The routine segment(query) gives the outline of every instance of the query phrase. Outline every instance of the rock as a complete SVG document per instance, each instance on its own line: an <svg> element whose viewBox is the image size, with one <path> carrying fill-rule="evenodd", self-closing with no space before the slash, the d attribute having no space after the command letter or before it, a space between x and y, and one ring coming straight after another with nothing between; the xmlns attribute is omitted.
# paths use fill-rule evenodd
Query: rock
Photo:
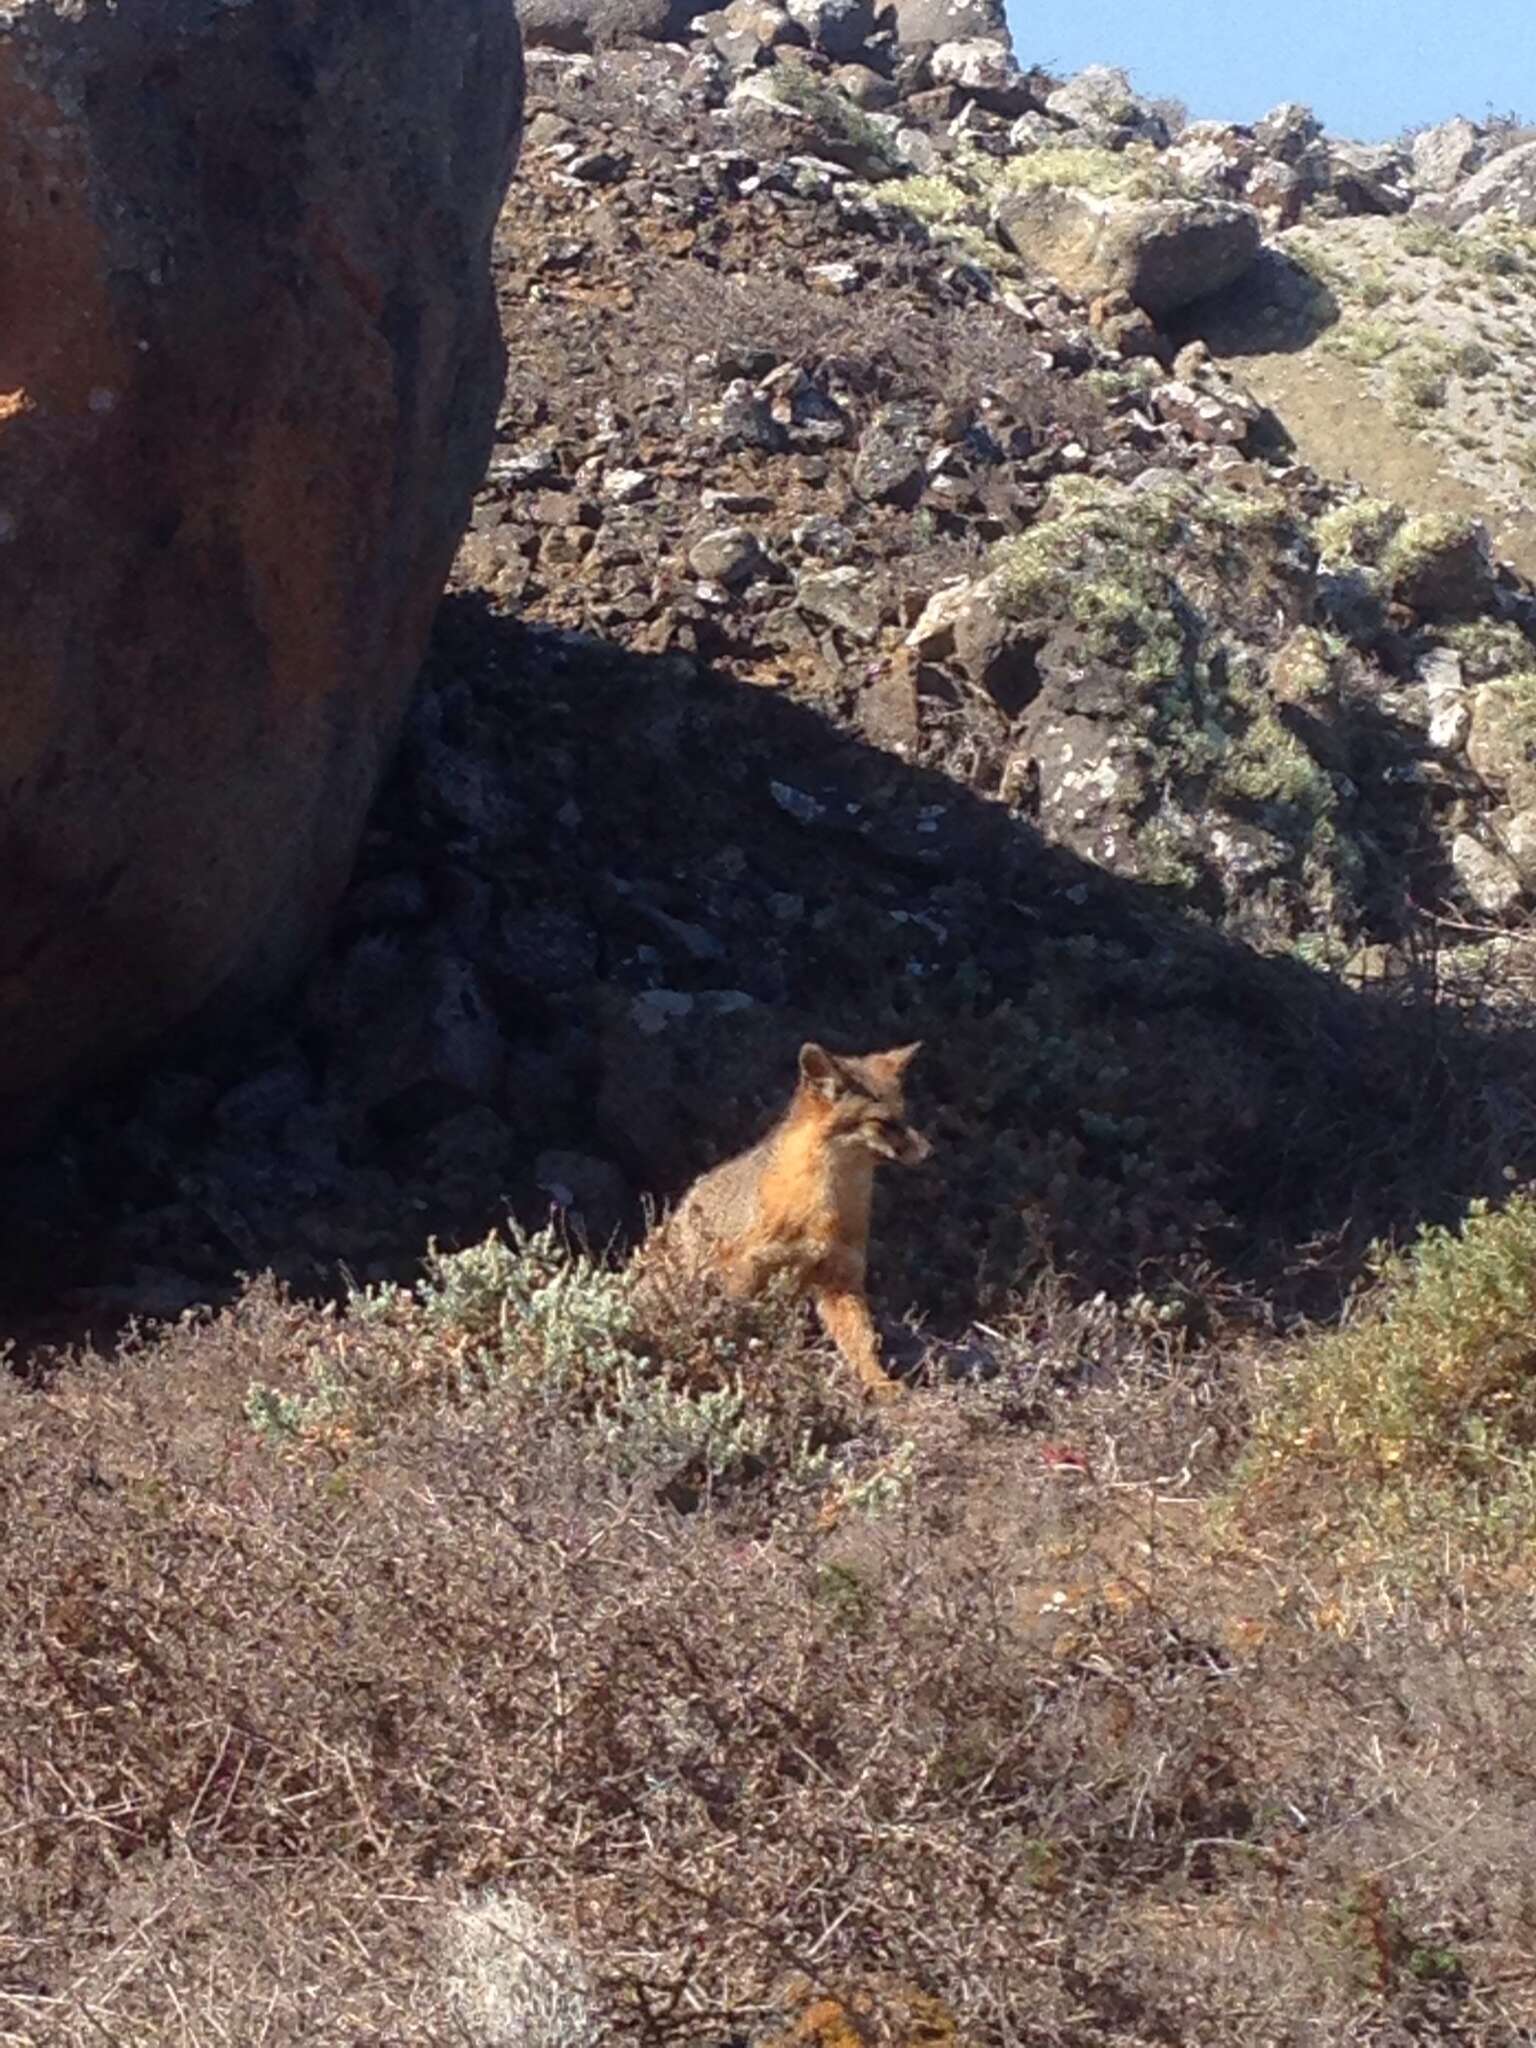
<svg viewBox="0 0 1536 2048"><path fill-rule="evenodd" d="M867 572L851 565L810 572L801 576L797 586L797 602L802 609L843 629L859 639L871 639L880 625L880 609Z"/></svg>
<svg viewBox="0 0 1536 2048"><path fill-rule="evenodd" d="M754 448L766 453L782 453L789 445L787 431L775 418L768 403L745 378L737 378L727 388L720 403L719 438L723 452Z"/></svg>
<svg viewBox="0 0 1536 2048"><path fill-rule="evenodd" d="M421 1165L428 1177L436 1181L457 1180L505 1193L516 1165L517 1140L506 1120L484 1103L457 1110L434 1125L426 1134L421 1145Z"/></svg>
<svg viewBox="0 0 1536 2048"><path fill-rule="evenodd" d="M1119 290L1155 316L1166 314L1230 285L1247 270L1261 247L1259 220L1252 208L1218 200L1138 200L1102 197L1079 188L1044 186L1005 198L997 209L997 228L1004 241L1028 262L1050 272L1067 291L1088 299Z"/></svg>
<svg viewBox="0 0 1536 2048"><path fill-rule="evenodd" d="M669 40L698 9L672 0L518 0L517 15L527 47L575 53L631 44Z"/></svg>
<svg viewBox="0 0 1536 2048"><path fill-rule="evenodd" d="M903 169L894 142L894 123L890 116L868 114L856 108L826 82L813 79L810 89L791 99L783 66L749 74L734 87L727 104L744 138L763 155L819 157L864 178L885 179Z"/></svg>
<svg viewBox="0 0 1536 2048"><path fill-rule="evenodd" d="M605 1246L624 1225L634 1199L624 1175L609 1161L576 1151L553 1149L540 1153L534 1165L537 1184L595 1250Z"/></svg>
<svg viewBox="0 0 1536 2048"><path fill-rule="evenodd" d="M1113 148L1132 140L1144 139L1165 147L1170 140L1164 122L1148 102L1134 91L1125 70L1099 65L1087 67L1046 96L1045 112L1082 130L1095 142Z"/></svg>
<svg viewBox="0 0 1536 2048"><path fill-rule="evenodd" d="M914 665L906 656L873 666L858 700L857 715L864 734L874 745L902 755L911 755L920 743L921 729Z"/></svg>
<svg viewBox="0 0 1536 2048"><path fill-rule="evenodd" d="M1503 822L1499 835L1502 849L1518 871L1528 895L1536 885L1536 808L1518 811Z"/></svg>
<svg viewBox="0 0 1536 2048"><path fill-rule="evenodd" d="M1022 711L1039 691L1040 681L1037 659L1040 636L1009 617L1001 605L995 587L985 579L969 588L953 611L954 659L960 670L1010 718Z"/></svg>
<svg viewBox="0 0 1536 2048"><path fill-rule="evenodd" d="M1284 163L1295 166L1323 136L1322 125L1310 109L1298 103L1286 102L1274 108L1254 125L1254 138L1261 150Z"/></svg>
<svg viewBox="0 0 1536 2048"><path fill-rule="evenodd" d="M1346 214L1391 216L1407 212L1412 194L1402 183L1408 164L1402 153L1388 146L1372 147L1336 142L1329 147L1327 187Z"/></svg>
<svg viewBox="0 0 1536 2048"><path fill-rule="evenodd" d="M969 599L973 586L967 579L961 579L942 587L932 595L906 637L905 646L921 663L943 661L952 656L955 649L955 625L961 609Z"/></svg>
<svg viewBox="0 0 1536 2048"><path fill-rule="evenodd" d="M1410 151L1412 162L1411 184L1420 193L1447 193L1482 166L1486 156L1487 145L1480 127L1465 117L1457 117L1420 132L1413 138Z"/></svg>
<svg viewBox="0 0 1536 2048"><path fill-rule="evenodd" d="M507 983L514 995L532 992L546 997L576 989L595 975L601 953L598 933L579 917L555 907L508 911L501 919L487 961L497 984Z"/></svg>
<svg viewBox="0 0 1536 2048"><path fill-rule="evenodd" d="M1258 150L1252 132L1229 122L1203 121L1191 123L1184 129L1165 160L1188 187L1235 197L1241 196L1246 177L1257 158Z"/></svg>
<svg viewBox="0 0 1536 2048"><path fill-rule="evenodd" d="M1536 140L1521 144L1497 157L1455 190L1446 206L1444 218L1453 227L1484 218L1506 221L1522 227L1536 226Z"/></svg>
<svg viewBox="0 0 1536 2048"><path fill-rule="evenodd" d="M1494 600L1497 574L1488 530L1479 522L1458 518L1428 516L1409 521L1395 538L1386 558L1395 599L1428 618L1470 618L1490 607Z"/></svg>
<svg viewBox="0 0 1536 2048"><path fill-rule="evenodd" d="M1460 753L1465 747L1471 730L1472 714L1470 702L1465 695L1447 693L1432 700L1427 731L1430 744L1442 753L1449 755Z"/></svg>
<svg viewBox="0 0 1536 2048"><path fill-rule="evenodd" d="M656 487L654 474L643 469L621 468L606 473L601 486L603 497L613 503L624 505L639 503L654 496Z"/></svg>
<svg viewBox="0 0 1536 2048"><path fill-rule="evenodd" d="M505 1047L495 1015L475 968L455 954L437 953L412 963L411 971L396 983L389 1001L368 1016L365 1028L337 1050L336 1077L342 1096L369 1110L387 1130L401 1134L424 1130L456 1110L477 1102L493 1102L499 1093L505 1062Z"/></svg>
<svg viewBox="0 0 1536 2048"><path fill-rule="evenodd" d="M1470 834L1463 832L1454 837L1451 848L1451 865L1472 906L1485 915L1500 918L1507 916L1518 907L1525 892L1520 872L1512 860L1484 846Z"/></svg>
<svg viewBox="0 0 1536 2048"><path fill-rule="evenodd" d="M1171 351L1169 345L1151 317L1121 290L1096 298L1089 307L1089 321L1101 347L1110 349L1128 359L1144 357L1165 363Z"/></svg>
<svg viewBox="0 0 1536 2048"><path fill-rule="evenodd" d="M891 503L910 509L921 496L926 479L923 451L914 445L909 421L894 414L878 415L862 438L853 473L853 487L865 501Z"/></svg>
<svg viewBox="0 0 1536 2048"><path fill-rule="evenodd" d="M888 78L860 63L841 63L830 74L830 82L855 105L868 110L878 111L890 107L898 97L895 86Z"/></svg>
<svg viewBox="0 0 1536 2048"><path fill-rule="evenodd" d="M0 236L24 293L9 304L0 551L10 602L0 632L6 701L0 748L5 807L0 883L0 1147L21 1143L54 1101L220 993L239 1006L283 982L312 948L347 878L365 810L390 751L493 434L505 366L487 262L521 120L521 70L515 22L504 0L337 0L323 10L209 7L201 0L82 10L70 0L32 0L0 9Z"/></svg>
<svg viewBox="0 0 1536 2048"><path fill-rule="evenodd" d="M874 32L874 15L870 0L785 0L787 11L812 46L836 61L846 62L860 57ZM839 80L844 90L848 89L845 81Z"/></svg>
<svg viewBox="0 0 1536 2048"><path fill-rule="evenodd" d="M809 265L806 272L806 279L812 289L829 296L848 296L862 289L864 282L863 275L855 264L843 260ZM841 414L837 412L835 419L827 418L826 425L834 427L838 441L846 438L846 423Z"/></svg>
<svg viewBox="0 0 1536 2048"><path fill-rule="evenodd" d="M1516 811L1536 808L1536 680L1529 676L1518 676L1481 685L1472 695L1472 722L1466 749L1468 759L1475 772Z"/></svg>
<svg viewBox="0 0 1536 2048"><path fill-rule="evenodd" d="M717 530L702 537L689 550L689 563L695 574L731 589L747 585L766 565L766 559L755 537L745 528L731 527Z"/></svg>
<svg viewBox="0 0 1536 2048"><path fill-rule="evenodd" d="M1242 197L1257 210L1265 226L1272 230L1280 230L1293 225L1300 219L1309 191L1308 183L1297 169L1276 157L1265 156L1258 159L1247 172L1242 189Z"/></svg>
<svg viewBox="0 0 1536 2048"><path fill-rule="evenodd" d="M1172 378L1156 388L1151 395L1153 408L1159 418L1176 423L1201 442L1220 445L1241 446L1260 416L1258 403L1235 391L1212 392Z"/></svg>
<svg viewBox="0 0 1536 2048"><path fill-rule="evenodd" d="M976 38L1009 40L1004 0L892 0L898 41L907 46L933 45Z"/></svg>
<svg viewBox="0 0 1536 2048"><path fill-rule="evenodd" d="M930 72L937 85L953 87L989 111L1008 117L1020 116L1030 109L1031 95L1029 80L1020 70L1006 41L979 38L943 43L930 56Z"/></svg>
<svg viewBox="0 0 1536 2048"><path fill-rule="evenodd" d="M755 66L777 47L804 41L804 32L784 9L765 0L733 0L722 12L707 16L713 45L734 68L743 69Z"/></svg>
<svg viewBox="0 0 1536 2048"><path fill-rule="evenodd" d="M633 161L625 151L612 149L601 149L579 153L565 164L565 174L579 183L601 187L622 183L633 168Z"/></svg>

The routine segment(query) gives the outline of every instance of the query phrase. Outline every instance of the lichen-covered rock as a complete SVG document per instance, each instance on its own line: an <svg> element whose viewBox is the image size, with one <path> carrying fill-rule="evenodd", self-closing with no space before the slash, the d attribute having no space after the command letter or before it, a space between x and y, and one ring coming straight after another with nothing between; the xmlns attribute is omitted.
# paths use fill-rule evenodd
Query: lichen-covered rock
<svg viewBox="0 0 1536 2048"><path fill-rule="evenodd" d="M1389 146L1368 146L1336 142L1328 145L1325 186L1339 210L1350 215L1396 215L1407 211L1413 194L1406 184L1408 162L1403 153Z"/></svg>
<svg viewBox="0 0 1536 2048"><path fill-rule="evenodd" d="M1428 193L1447 193L1480 167L1486 155L1487 146L1480 128L1466 117L1457 117L1417 133L1411 142L1412 184L1417 191Z"/></svg>
<svg viewBox="0 0 1536 2048"><path fill-rule="evenodd" d="M1071 293L1090 299L1119 289L1152 314L1166 314L1233 284L1252 264L1261 244L1258 216L1250 207L1220 200L1140 199L1100 195L1079 187L1045 185L1006 197L997 209L997 228L1004 241L1028 262L1050 273Z"/></svg>
<svg viewBox="0 0 1536 2048"><path fill-rule="evenodd" d="M1050 93L1046 101L1046 112L1083 130L1094 142L1115 148L1138 138L1166 146L1169 139L1164 121L1149 102L1135 92L1124 69L1097 65L1087 67Z"/></svg>
<svg viewBox="0 0 1536 2048"><path fill-rule="evenodd" d="M1004 0L891 0L898 41L907 46L934 45L952 41L981 38L1009 40Z"/></svg>
<svg viewBox="0 0 1536 2048"><path fill-rule="evenodd" d="M683 0L518 0L517 15L528 48L550 49L573 54L626 45L664 40L681 31L690 17L704 10Z"/></svg>
<svg viewBox="0 0 1536 2048"><path fill-rule="evenodd" d="M940 44L930 58L930 72L936 84L956 88L985 109L1006 116L1021 116L1031 108L1031 88L1027 76L1020 70L1008 45L1003 41L977 38Z"/></svg>
<svg viewBox="0 0 1536 2048"><path fill-rule="evenodd" d="M841 165L865 178L885 178L908 169L895 146L893 118L865 112L834 86L803 67L780 67L748 74L733 88L728 105L743 138L763 155L811 154Z"/></svg>
<svg viewBox="0 0 1536 2048"><path fill-rule="evenodd" d="M873 33L874 18L870 0L786 0L786 11L804 32L811 45L835 60L850 61L860 56Z"/></svg>
<svg viewBox="0 0 1536 2048"><path fill-rule="evenodd" d="M1300 161L1323 136L1322 125L1310 108L1295 102L1284 102L1272 109L1254 125L1254 137L1266 154L1293 165Z"/></svg>
<svg viewBox="0 0 1536 2048"><path fill-rule="evenodd" d="M1326 644L1309 628L1312 552L1279 501L1151 472L1131 487L1091 478L1058 481L1042 519L1021 539L1002 545L988 577L937 595L908 637L911 656L980 682L1007 721L1008 748L1032 763L1037 816L1047 835L1102 865L1157 885L1265 944L1286 943L1320 919L1348 930L1360 917L1364 859L1353 826L1355 791Z"/></svg>
<svg viewBox="0 0 1536 2048"><path fill-rule="evenodd" d="M1450 856L1453 871L1474 908L1483 914L1494 917L1506 917L1519 906L1524 894L1524 887L1520 873L1513 861L1501 853L1485 846L1470 833L1457 833L1452 842Z"/></svg>
<svg viewBox="0 0 1536 2048"><path fill-rule="evenodd" d="M0 635L6 706L0 736L0 1130L13 1142L54 1098L219 993L271 988L303 957L340 892L491 442L504 362L488 268L489 241L512 167L522 96L517 26L505 0L334 0L318 13L260 0L212 9L201 0L80 9L69 0L13 0L0 10L0 231L12 283L0 352L0 551L9 599Z"/></svg>
<svg viewBox="0 0 1536 2048"><path fill-rule="evenodd" d="M1444 217L1450 225L1459 226L1484 218L1506 221L1525 228L1536 226L1536 141L1525 142L1495 158L1454 191L1445 208Z"/></svg>
<svg viewBox="0 0 1536 2048"><path fill-rule="evenodd" d="M1471 727L1466 747L1468 761L1484 783L1516 810L1536 809L1536 674L1524 673L1485 683L1473 693Z"/></svg>

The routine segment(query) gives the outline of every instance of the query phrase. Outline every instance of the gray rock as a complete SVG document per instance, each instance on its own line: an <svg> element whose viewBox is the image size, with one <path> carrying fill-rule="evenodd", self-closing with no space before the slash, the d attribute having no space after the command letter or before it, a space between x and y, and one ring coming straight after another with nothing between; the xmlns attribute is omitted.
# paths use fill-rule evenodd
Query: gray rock
<svg viewBox="0 0 1536 2048"><path fill-rule="evenodd" d="M797 602L802 609L843 629L859 639L871 639L880 625L880 610L868 572L848 565L808 573L801 576L797 586Z"/></svg>
<svg viewBox="0 0 1536 2048"><path fill-rule="evenodd" d="M1503 153L1476 173L1456 190L1448 202L1444 216L1450 225L1459 226L1484 218L1510 222L1523 227L1536 226L1536 139Z"/></svg>
<svg viewBox="0 0 1536 2048"><path fill-rule="evenodd" d="M1009 40L1004 0L893 0L898 41L905 46L933 45L978 37Z"/></svg>
<svg viewBox="0 0 1536 2048"><path fill-rule="evenodd" d="M899 97L892 81L862 63L850 62L837 65L830 75L831 82L854 104L867 110L878 111L891 107Z"/></svg>
<svg viewBox="0 0 1536 2048"><path fill-rule="evenodd" d="M1447 193L1481 167L1487 155L1487 144L1480 128L1466 117L1457 117L1420 132L1413 138L1411 146L1412 170L1411 181L1415 190L1422 193Z"/></svg>
<svg viewBox="0 0 1536 2048"><path fill-rule="evenodd" d="M874 12L869 0L784 0L788 13L804 33L811 46L835 60L845 62L860 57L874 32Z"/></svg>
<svg viewBox="0 0 1536 2048"><path fill-rule="evenodd" d="M853 473L853 486L858 495L867 501L891 503L911 507L921 496L926 480L923 450L914 445L911 422L903 416L877 417L862 437Z"/></svg>
<svg viewBox="0 0 1536 2048"><path fill-rule="evenodd" d="M1124 69L1099 65L1086 68L1046 96L1046 112L1081 129L1094 140L1112 148L1133 139L1145 139L1164 146L1170 140L1164 123L1149 102L1135 92Z"/></svg>
<svg viewBox="0 0 1536 2048"><path fill-rule="evenodd" d="M1536 886L1536 809L1527 809L1515 813L1502 822L1499 834L1502 850L1513 863L1520 875L1528 896Z"/></svg>
<svg viewBox="0 0 1536 2048"><path fill-rule="evenodd" d="M535 1164L536 1183L592 1248L602 1248L622 1227L635 1199L623 1174L608 1160L575 1151L552 1149L539 1154Z"/></svg>
<svg viewBox="0 0 1536 2048"><path fill-rule="evenodd" d="M751 448L767 453L782 453L789 445L787 430L774 416L770 406L746 378L738 378L728 386L721 401L719 424L719 443L725 452Z"/></svg>
<svg viewBox="0 0 1536 2048"><path fill-rule="evenodd" d="M1405 182L1408 161L1402 153L1388 146L1370 147L1346 143L1333 143L1328 152L1327 188L1347 214L1393 216L1407 211L1413 197Z"/></svg>
<svg viewBox="0 0 1536 2048"><path fill-rule="evenodd" d="M1475 908L1486 916L1504 918L1519 907L1525 892L1520 871L1511 859L1486 847L1469 833L1461 832L1454 837L1451 848L1451 865L1468 898Z"/></svg>
<svg viewBox="0 0 1536 2048"><path fill-rule="evenodd" d="M1153 315L1165 314L1234 283L1252 264L1261 243L1259 219L1251 207L1215 200L1136 200L1102 197L1078 188L1044 186L1006 198L997 210L997 228L1003 239L1027 261L1052 274L1067 291L1089 300L1119 289Z"/></svg>
<svg viewBox="0 0 1536 2048"><path fill-rule="evenodd" d="M693 544L689 551L689 564L696 575L729 588L746 586L766 565L766 559L755 537L744 527L728 527L707 534Z"/></svg>
<svg viewBox="0 0 1536 2048"><path fill-rule="evenodd" d="M929 69L936 85L954 87L989 111L1008 117L1018 117L1031 109L1031 89L1027 77L1020 70L1009 47L1004 41L981 38L943 43L932 52Z"/></svg>
<svg viewBox="0 0 1536 2048"><path fill-rule="evenodd" d="M1536 809L1536 692L1527 676L1485 683L1473 692L1471 730L1466 749L1469 762L1478 775L1516 811Z"/></svg>
<svg viewBox="0 0 1536 2048"><path fill-rule="evenodd" d="M1254 125L1255 140L1264 153L1293 166L1323 137L1322 125L1310 108L1298 103L1286 102L1274 108Z"/></svg>
<svg viewBox="0 0 1536 2048"><path fill-rule="evenodd" d="M342 1096L373 1112L388 1128L401 1132L426 1129L454 1110L475 1102L493 1102L499 1093L506 1055L502 1034L480 978L468 962L453 954L434 954L412 963L410 972L395 985L388 1000L369 1016L366 1030L338 1048L334 1077Z"/></svg>
<svg viewBox="0 0 1536 2048"><path fill-rule="evenodd" d="M820 158L864 178L884 179L904 169L895 145L896 124L890 116L867 113L851 104L835 87L800 68L792 76L810 82L802 88L790 83L782 66L747 74L732 91L727 105L745 140L765 156Z"/></svg>
<svg viewBox="0 0 1536 2048"><path fill-rule="evenodd" d="M679 0L518 0L517 13L525 43L529 48L578 53L631 44L672 39L699 9Z"/></svg>

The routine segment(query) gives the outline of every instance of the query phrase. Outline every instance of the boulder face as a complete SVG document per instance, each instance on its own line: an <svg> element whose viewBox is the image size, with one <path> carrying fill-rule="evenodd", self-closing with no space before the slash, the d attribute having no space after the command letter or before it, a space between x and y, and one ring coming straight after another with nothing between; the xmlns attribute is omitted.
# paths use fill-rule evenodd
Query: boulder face
<svg viewBox="0 0 1536 2048"><path fill-rule="evenodd" d="M1053 275L1068 291L1090 299L1119 290L1148 312L1160 316L1224 288L1246 272L1259 251L1261 236L1257 214L1249 206L1214 200L1105 198L1076 187L1044 186L1007 198L997 210L998 233L1021 257Z"/></svg>
<svg viewBox="0 0 1536 2048"><path fill-rule="evenodd" d="M517 23L505 0L332 0L320 11L286 1L126 0L111 11L62 0L6 0L0 7L0 263L7 314L0 337L0 551L7 595L0 634L0 1146L19 1145L61 1095L221 994L235 1002L276 987L313 945L348 873L365 810L390 749L494 429L505 367L489 271L489 244L515 158L523 89Z"/></svg>
<svg viewBox="0 0 1536 2048"><path fill-rule="evenodd" d="M1536 226L1536 140L1519 145L1494 158L1455 191L1442 216L1454 227L1485 218L1509 222L1521 227Z"/></svg>

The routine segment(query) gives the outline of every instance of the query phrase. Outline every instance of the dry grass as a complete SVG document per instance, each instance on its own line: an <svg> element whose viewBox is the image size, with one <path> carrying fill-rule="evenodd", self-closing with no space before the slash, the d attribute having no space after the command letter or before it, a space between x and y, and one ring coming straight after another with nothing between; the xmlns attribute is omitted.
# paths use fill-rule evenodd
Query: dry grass
<svg viewBox="0 0 1536 2048"><path fill-rule="evenodd" d="M479 2043L965 2043L1370 2042L1402 2037L1513 2044L1536 2019L1536 1904L1524 1850L1532 1692L1528 1589L1508 1584L1474 1624L1449 1585L1369 1599L1211 1514L1245 1427L1228 1360L1192 1355L1149 1305L1121 1311L1044 1292L992 1340L997 1377L970 1390L935 1385L880 1427L848 1410L799 1319L770 1304L752 1332L715 1309L700 1321L577 1262L541 1265L528 1250L448 1266L419 1294L325 1315L257 1286L236 1310L145 1344L117 1365L81 1360L42 1393L0 1392L5 1690L0 1706L0 2041ZM561 1377L561 1315L537 1309L533 1270L582 1294L601 1325L619 1294L646 1306L647 1378L697 1387L701 1357L760 1339L757 1398L773 1373L803 1388L732 1484L676 1488L677 1472L619 1455L609 1374ZM845 1430L823 1459L806 1459L805 1403ZM251 1386L327 1403L279 1427Z"/></svg>

